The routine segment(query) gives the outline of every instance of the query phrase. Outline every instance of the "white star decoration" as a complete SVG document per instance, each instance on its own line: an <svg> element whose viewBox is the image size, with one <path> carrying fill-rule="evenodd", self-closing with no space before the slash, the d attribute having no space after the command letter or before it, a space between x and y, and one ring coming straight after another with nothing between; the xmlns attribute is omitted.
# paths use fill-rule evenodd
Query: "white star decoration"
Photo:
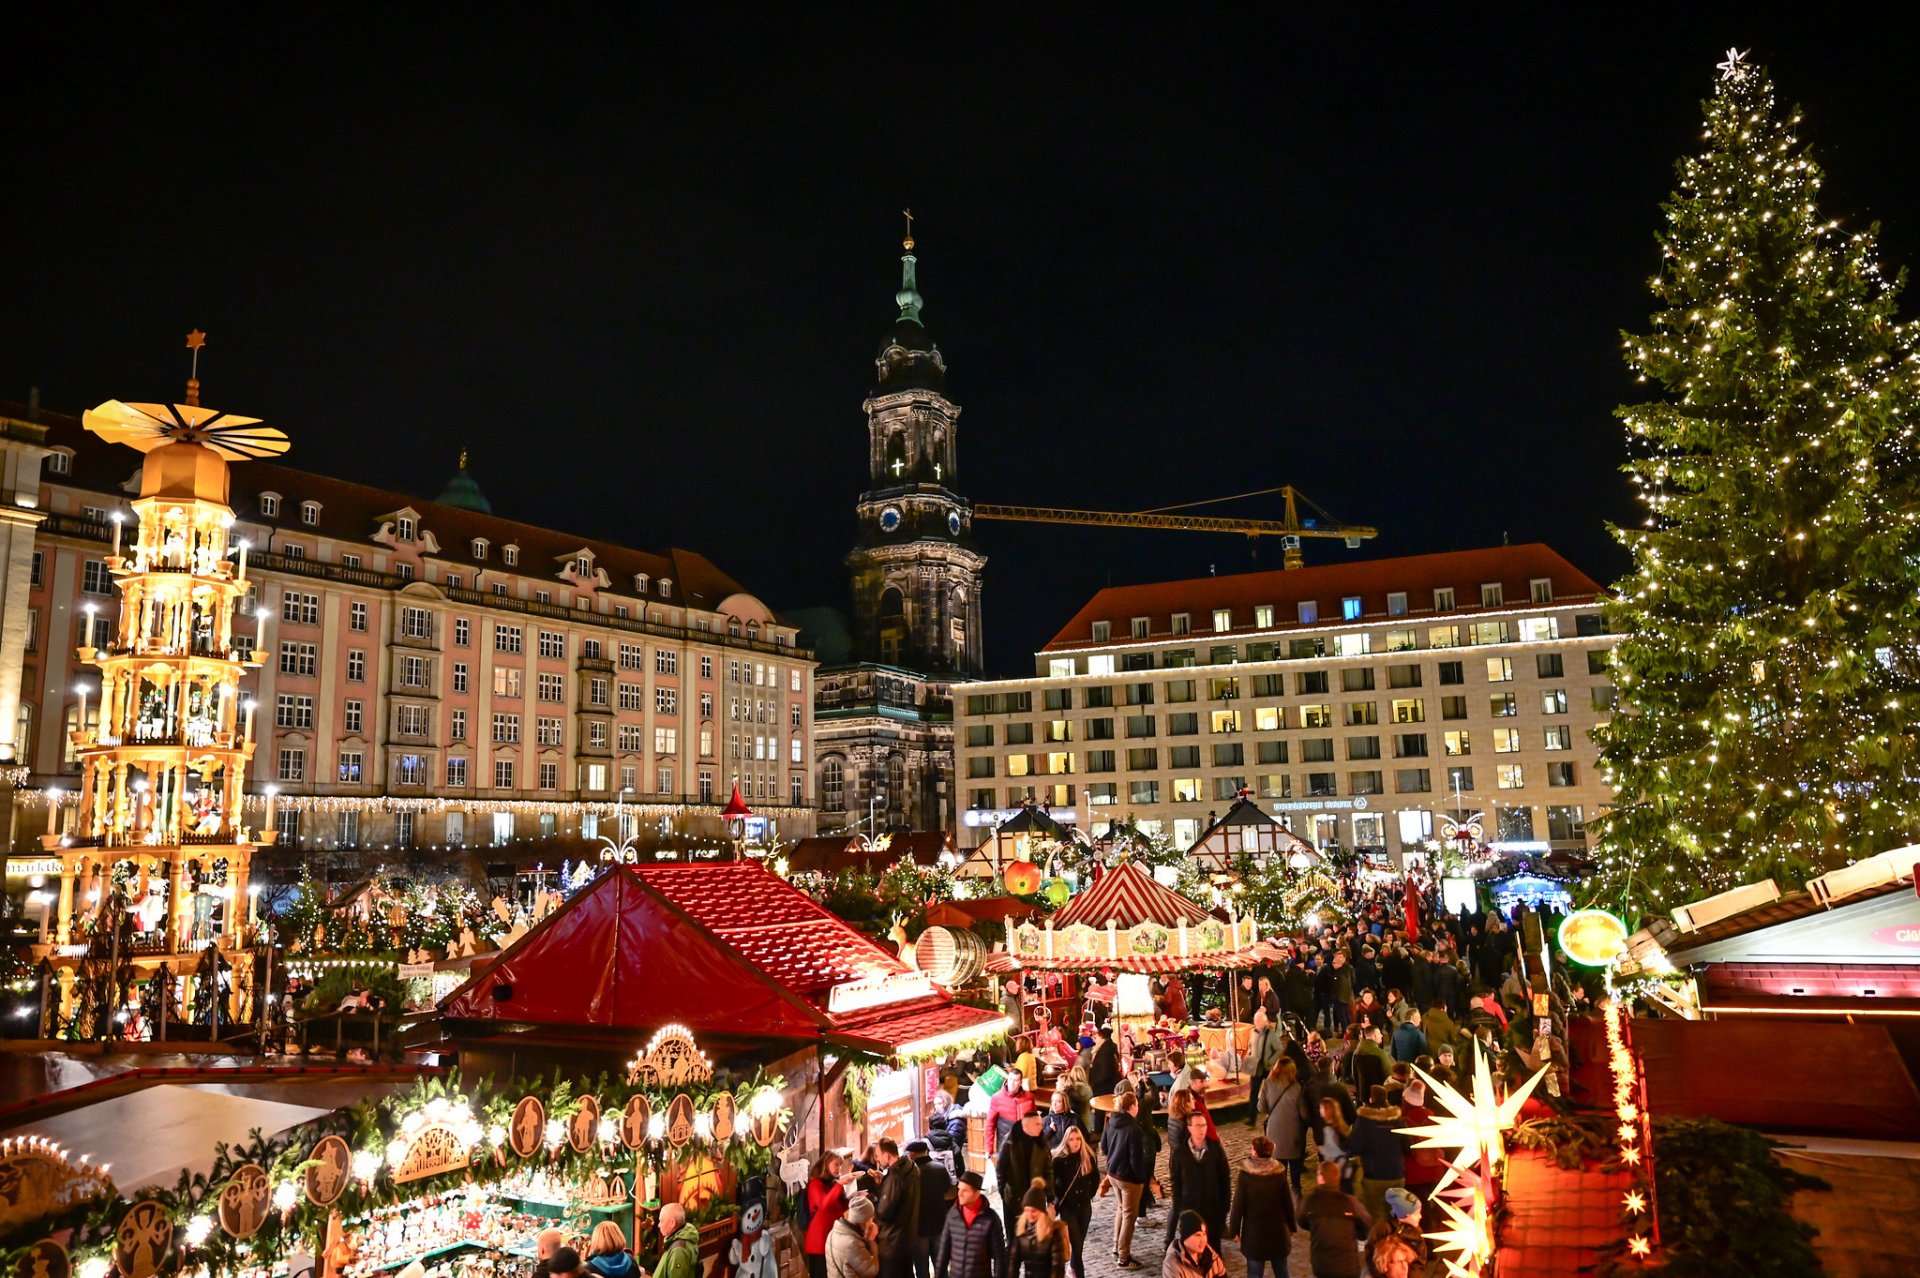
<svg viewBox="0 0 1920 1278"><path fill-rule="evenodd" d="M1745 69L1745 59L1748 54L1731 47L1727 51L1727 56L1726 60L1715 65L1722 72L1721 79L1730 80L1734 78Z"/></svg>
<svg viewBox="0 0 1920 1278"><path fill-rule="evenodd" d="M1449 1278L1471 1278L1481 1272L1494 1247L1489 1198L1482 1170L1492 1168L1504 1155L1504 1133L1516 1125L1520 1109L1546 1073L1546 1066L1502 1101L1496 1095L1486 1053L1477 1053L1471 1098L1415 1068L1438 1112L1429 1124L1398 1129L1416 1139L1414 1147L1452 1150L1445 1172L1433 1188L1445 1217L1444 1228L1425 1236L1435 1240L1437 1252L1456 1252L1459 1258L1445 1257Z"/></svg>

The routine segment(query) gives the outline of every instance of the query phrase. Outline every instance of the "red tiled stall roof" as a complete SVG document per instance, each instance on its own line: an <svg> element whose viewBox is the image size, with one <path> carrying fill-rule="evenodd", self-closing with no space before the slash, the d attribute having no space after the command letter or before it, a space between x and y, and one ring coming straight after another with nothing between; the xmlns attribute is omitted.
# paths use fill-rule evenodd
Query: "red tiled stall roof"
<svg viewBox="0 0 1920 1278"><path fill-rule="evenodd" d="M1627 1237L1622 1221L1623 1194L1632 1187L1632 1178L1624 1173L1560 1168L1545 1155L1528 1149L1509 1152L1506 1176L1508 1214L1498 1227L1497 1271L1501 1278L1560 1278L1593 1271L1602 1255Z"/></svg>
<svg viewBox="0 0 1920 1278"><path fill-rule="evenodd" d="M884 1051L943 1032L996 1021L997 1013L956 1006L943 993L837 1014L829 1011L832 988L843 981L907 973L899 959L754 862L613 866L442 1002L439 1009L447 1019L643 1031L674 1021L699 1034L832 1039Z"/></svg>
<svg viewBox="0 0 1920 1278"><path fill-rule="evenodd" d="M1556 604L1598 598L1603 588L1548 546L1536 543L1348 563L1103 588L1059 630L1043 651L1111 644L1091 638L1093 622L1106 621L1118 642L1130 634L1132 618L1148 617L1151 642L1161 642L1180 637L1205 642L1215 609L1231 609L1231 631L1254 630L1254 608L1273 605L1276 627L1298 626L1298 604L1309 601L1318 604L1318 626L1340 623L1342 600L1358 596L1365 620L1386 618L1389 593L1406 592L1409 610L1431 621L1434 589L1453 588L1457 606L1452 614L1469 615L1480 609L1480 586L1499 583L1506 608L1527 606L1533 580L1548 579ZM1171 618L1181 612L1189 616L1195 629L1191 636L1173 636Z"/></svg>

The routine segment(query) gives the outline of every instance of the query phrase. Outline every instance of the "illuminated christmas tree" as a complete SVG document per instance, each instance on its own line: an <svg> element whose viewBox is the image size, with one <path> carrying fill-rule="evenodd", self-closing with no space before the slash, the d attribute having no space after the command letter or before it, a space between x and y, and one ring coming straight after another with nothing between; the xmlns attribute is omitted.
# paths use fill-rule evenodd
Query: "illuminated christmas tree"
<svg viewBox="0 0 1920 1278"><path fill-rule="evenodd" d="M1628 363L1665 395L1621 410L1633 458L1627 466L1648 514L1643 527L1614 530L1635 559L1609 620L1622 638L1612 658L1620 712L1596 737L1621 806L1601 822L1600 854L1613 888L1629 908L1654 910L1762 876L1793 880L1913 840L1920 795L1915 718L1920 699L1920 471L1913 439L1916 405L1914 330L1895 313L1903 278L1887 278L1876 259L1877 227L1852 230L1817 207L1822 174L1798 136L1801 112L1777 110L1768 74L1731 50L1705 112L1705 150L1679 162L1677 190L1667 202L1650 329L1625 339Z"/></svg>

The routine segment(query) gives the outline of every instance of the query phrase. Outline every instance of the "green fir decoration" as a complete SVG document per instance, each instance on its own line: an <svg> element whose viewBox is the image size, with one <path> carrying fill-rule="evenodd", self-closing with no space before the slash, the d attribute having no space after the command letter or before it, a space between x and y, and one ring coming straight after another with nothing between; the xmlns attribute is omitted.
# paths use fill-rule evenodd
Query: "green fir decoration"
<svg viewBox="0 0 1920 1278"><path fill-rule="evenodd" d="M1878 263L1878 225L1849 226L1817 205L1823 174L1800 137L1801 111L1778 109L1767 72L1734 57L1705 105L1705 149L1679 162L1651 288L1658 305L1645 332L1624 336L1627 363L1660 397L1620 408L1632 456L1626 467L1646 511L1645 525L1613 529L1635 561L1606 617L1620 641L1611 658L1619 711L1597 734L1605 778L1621 793L1618 807L1597 821L1607 899L1627 912L1655 911L1769 875L1788 883L1913 840L1920 786L1920 455L1913 440L1920 372L1913 327L1896 313L1905 273L1889 277Z"/></svg>

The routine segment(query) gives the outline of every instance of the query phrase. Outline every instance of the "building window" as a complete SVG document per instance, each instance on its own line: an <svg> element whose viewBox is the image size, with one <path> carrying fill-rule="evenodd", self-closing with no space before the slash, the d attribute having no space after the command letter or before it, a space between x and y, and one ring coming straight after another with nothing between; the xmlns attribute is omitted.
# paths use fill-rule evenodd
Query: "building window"
<svg viewBox="0 0 1920 1278"><path fill-rule="evenodd" d="M420 786L427 784L427 769L425 757L417 754L405 753L396 756L396 784L408 786Z"/></svg>
<svg viewBox="0 0 1920 1278"><path fill-rule="evenodd" d="M1490 714L1494 717L1512 717L1517 715L1517 699L1514 693L1499 693L1490 697Z"/></svg>
<svg viewBox="0 0 1920 1278"><path fill-rule="evenodd" d="M412 516L398 516L396 523L396 536L399 541L410 542L415 541L416 523Z"/></svg>
<svg viewBox="0 0 1920 1278"><path fill-rule="evenodd" d="M635 753L642 750L643 730L639 725L619 725L617 731L618 749L623 753Z"/></svg>
<svg viewBox="0 0 1920 1278"><path fill-rule="evenodd" d="M541 716L536 718L536 744L543 747L558 747L562 745L564 726L563 718Z"/></svg>
<svg viewBox="0 0 1920 1278"><path fill-rule="evenodd" d="M1465 696L1447 696L1441 698L1442 720L1463 720L1467 718L1467 700Z"/></svg>
<svg viewBox="0 0 1920 1278"><path fill-rule="evenodd" d="M466 662L454 662L451 667L452 692L457 693L467 693L469 685L469 668Z"/></svg>
<svg viewBox="0 0 1920 1278"><path fill-rule="evenodd" d="M398 723L398 731L401 736L420 737L425 736L427 732L427 708L422 706L404 705L399 708Z"/></svg>
<svg viewBox="0 0 1920 1278"><path fill-rule="evenodd" d="M113 593L111 575L104 561L96 560L86 560L83 566L83 593L98 595L109 595Z"/></svg>
<svg viewBox="0 0 1920 1278"><path fill-rule="evenodd" d="M662 648L655 651L655 670L657 674L677 675L678 657L677 652Z"/></svg>
<svg viewBox="0 0 1920 1278"><path fill-rule="evenodd" d="M353 602L350 606L350 629L357 632L364 632L368 630L368 605L364 602Z"/></svg>
<svg viewBox="0 0 1920 1278"><path fill-rule="evenodd" d="M342 553L341 562L345 567L357 569L362 567L363 562L361 555L354 553ZM457 584L457 580L453 584Z"/></svg>
<svg viewBox="0 0 1920 1278"><path fill-rule="evenodd" d="M497 744L517 744L520 738L520 716L516 714L496 713L492 717L492 741Z"/></svg>
<svg viewBox="0 0 1920 1278"><path fill-rule="evenodd" d="M1558 653L1545 653L1536 655L1537 676L1542 679L1555 679L1564 677L1564 665L1562 655Z"/></svg>
<svg viewBox="0 0 1920 1278"><path fill-rule="evenodd" d="M277 779L282 782L300 782L305 780L305 750L301 748L283 746L279 751L277 762Z"/></svg>
<svg viewBox="0 0 1920 1278"><path fill-rule="evenodd" d="M1521 749L1519 729L1511 728L1497 728L1492 731L1494 753L1516 753Z"/></svg>
<svg viewBox="0 0 1920 1278"><path fill-rule="evenodd" d="M470 645L471 631L470 621L464 617L455 620L454 629L454 640L455 646L466 647Z"/></svg>
<svg viewBox="0 0 1920 1278"><path fill-rule="evenodd" d="M310 625L318 625L320 605L318 595L297 593L289 591L283 595L282 606L282 621Z"/></svg>
<svg viewBox="0 0 1920 1278"><path fill-rule="evenodd" d="M557 763L543 762L538 765L538 788L544 791L550 791L557 790L558 774Z"/></svg>
<svg viewBox="0 0 1920 1278"><path fill-rule="evenodd" d="M1547 784L1551 787L1571 787L1575 785L1575 765L1570 762L1555 762L1547 764Z"/></svg>
<svg viewBox="0 0 1920 1278"><path fill-rule="evenodd" d="M353 682L364 682L365 678L366 655L364 650L349 650L347 666L347 680ZM283 645L283 649L288 645Z"/></svg>
<svg viewBox="0 0 1920 1278"><path fill-rule="evenodd" d="M276 698L276 728L311 730L313 726L313 698L309 696L297 696L280 693Z"/></svg>
<svg viewBox="0 0 1920 1278"><path fill-rule="evenodd" d="M1502 606L1503 602L1503 591L1501 583L1482 583L1479 589L1481 606L1486 607Z"/></svg>
<svg viewBox="0 0 1920 1278"><path fill-rule="evenodd" d="M1395 735L1395 758L1419 758L1428 756L1428 739L1425 733L1404 733Z"/></svg>
<svg viewBox="0 0 1920 1278"><path fill-rule="evenodd" d="M1487 680L1492 683L1512 681L1514 677L1511 659L1502 657L1486 659Z"/></svg>
<svg viewBox="0 0 1920 1278"><path fill-rule="evenodd" d="M1551 580L1547 578L1535 578L1530 580L1530 595L1532 602L1540 604L1552 603L1553 598L1553 589Z"/></svg>
<svg viewBox="0 0 1920 1278"><path fill-rule="evenodd" d="M521 627L496 623L494 627L495 651L516 654L523 651L523 632Z"/></svg>
<svg viewBox="0 0 1920 1278"><path fill-rule="evenodd" d="M1318 622L1317 601L1299 601L1297 605L1297 619L1302 624L1314 624Z"/></svg>
<svg viewBox="0 0 1920 1278"><path fill-rule="evenodd" d="M538 676L538 699L544 702L561 703L565 702L564 678L562 674L542 672Z"/></svg>
<svg viewBox="0 0 1920 1278"><path fill-rule="evenodd" d="M1552 689L1541 692L1541 706L1543 715L1564 715L1568 713L1568 699L1566 689Z"/></svg>
<svg viewBox="0 0 1920 1278"><path fill-rule="evenodd" d="M458 741L465 741L467 734L467 711L463 709L455 709L450 712L450 726L449 735L451 740Z"/></svg>
<svg viewBox="0 0 1920 1278"><path fill-rule="evenodd" d="M1130 634L1132 638L1139 639L1147 638L1149 634L1150 619L1146 617L1135 617L1130 619Z"/></svg>
<svg viewBox="0 0 1920 1278"><path fill-rule="evenodd" d="M1470 734L1467 730L1447 731L1443 735L1443 750L1447 756L1463 756L1471 754L1471 743Z"/></svg>
<svg viewBox="0 0 1920 1278"><path fill-rule="evenodd" d="M494 787L501 789L512 789L514 784L514 760L495 760L494 767ZM496 813L496 822L499 816L506 816L511 820L511 813Z"/></svg>
<svg viewBox="0 0 1920 1278"><path fill-rule="evenodd" d="M1255 605L1254 612L1254 623L1257 628L1265 629L1272 628L1275 623L1275 607L1270 604Z"/></svg>
<svg viewBox="0 0 1920 1278"><path fill-rule="evenodd" d="M1091 638L1097 642L1108 642L1111 638L1111 623L1107 621L1094 621L1091 627Z"/></svg>
<svg viewBox="0 0 1920 1278"><path fill-rule="evenodd" d="M1550 805L1547 809L1548 835L1551 841L1571 841L1584 840L1585 834L1582 810L1579 805Z"/></svg>
<svg viewBox="0 0 1920 1278"><path fill-rule="evenodd" d="M597 676L590 678L588 687L589 697L589 705L597 707L607 707L610 703L610 681L604 677Z"/></svg>
<svg viewBox="0 0 1920 1278"><path fill-rule="evenodd" d="M269 518L277 517L280 505L280 498L278 494L272 493L261 493L259 499L259 507L262 515Z"/></svg>
<svg viewBox="0 0 1920 1278"><path fill-rule="evenodd" d="M503 547L503 563L508 567L517 566L518 558L518 547L512 544Z"/></svg>
<svg viewBox="0 0 1920 1278"><path fill-rule="evenodd" d="M823 761L821 768L821 807L824 812L845 812L844 789L844 764L838 757L832 757ZM703 784L711 774L702 772Z"/></svg>
<svg viewBox="0 0 1920 1278"><path fill-rule="evenodd" d="M1461 794L1471 793L1474 788L1474 778L1472 766L1456 766L1447 768L1447 783L1449 791Z"/></svg>
<svg viewBox="0 0 1920 1278"><path fill-rule="evenodd" d="M345 848L357 847L359 840L360 813L355 810L339 811L336 828L338 846Z"/></svg>
<svg viewBox="0 0 1920 1278"><path fill-rule="evenodd" d="M1571 749L1571 729L1566 725L1549 725L1544 730L1544 749L1551 751L1562 751Z"/></svg>
<svg viewBox="0 0 1920 1278"><path fill-rule="evenodd" d="M1405 616L1408 611L1408 597L1406 592L1390 592L1387 596L1387 612L1389 616Z"/></svg>
<svg viewBox="0 0 1920 1278"><path fill-rule="evenodd" d="M426 608L406 607L401 610L402 630L402 637L412 639L431 639L431 614Z"/></svg>
<svg viewBox="0 0 1920 1278"><path fill-rule="evenodd" d="M1191 633L1191 618L1189 613L1177 613L1172 615L1171 624L1171 633L1178 635L1183 635Z"/></svg>
<svg viewBox="0 0 1920 1278"><path fill-rule="evenodd" d="M472 558L484 560L487 554L488 542L486 538L475 538L470 541L470 550Z"/></svg>
<svg viewBox="0 0 1920 1278"><path fill-rule="evenodd" d="M1518 789L1524 787L1524 767L1519 764L1499 764L1496 768L1497 787L1501 789Z"/></svg>
<svg viewBox="0 0 1920 1278"><path fill-rule="evenodd" d="M450 788L464 788L467 784L467 760L462 757L449 757L446 762L446 785Z"/></svg>
<svg viewBox="0 0 1920 1278"><path fill-rule="evenodd" d="M425 690L429 685L426 659L415 656L405 656L402 661L400 686Z"/></svg>
<svg viewBox="0 0 1920 1278"><path fill-rule="evenodd" d="M1455 608L1455 592L1452 587L1433 589L1433 610L1438 611L1448 611Z"/></svg>
<svg viewBox="0 0 1920 1278"><path fill-rule="evenodd" d="M520 698L523 672L519 668L496 666L494 670L493 693L499 697Z"/></svg>
<svg viewBox="0 0 1920 1278"><path fill-rule="evenodd" d="M1342 601L1342 619L1350 622L1362 618L1362 601L1360 597L1345 597Z"/></svg>
<svg viewBox="0 0 1920 1278"><path fill-rule="evenodd" d="M1382 772L1375 770L1357 771L1350 773L1350 793L1357 795L1373 795L1383 793Z"/></svg>
<svg viewBox="0 0 1920 1278"><path fill-rule="evenodd" d="M548 659L565 659L565 638L563 633L540 630L538 638L539 656Z"/></svg>
<svg viewBox="0 0 1920 1278"><path fill-rule="evenodd" d="M309 501L302 504L302 523L311 526L317 526L320 521L320 503Z"/></svg>
<svg viewBox="0 0 1920 1278"><path fill-rule="evenodd" d="M1608 684L1607 686L1597 686L1591 689L1591 702L1593 710L1609 712L1615 709L1617 701L1617 690Z"/></svg>
<svg viewBox="0 0 1920 1278"><path fill-rule="evenodd" d="M1349 657L1369 654L1371 650L1371 635L1363 632L1358 634L1345 634L1334 637L1334 654L1339 657Z"/></svg>
<svg viewBox="0 0 1920 1278"><path fill-rule="evenodd" d="M284 675L310 677L316 674L317 666L317 646L310 643L282 642L281 647L280 673Z"/></svg>
<svg viewBox="0 0 1920 1278"><path fill-rule="evenodd" d="M66 475L70 473L71 454L63 450L56 449L45 458L44 465L48 473L54 475Z"/></svg>

